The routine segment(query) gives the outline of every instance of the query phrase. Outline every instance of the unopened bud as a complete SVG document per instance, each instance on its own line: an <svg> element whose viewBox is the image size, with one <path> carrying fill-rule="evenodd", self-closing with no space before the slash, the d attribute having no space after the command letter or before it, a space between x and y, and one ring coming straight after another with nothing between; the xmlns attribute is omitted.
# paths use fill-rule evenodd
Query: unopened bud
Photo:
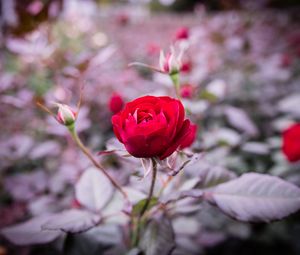
<svg viewBox="0 0 300 255"><path fill-rule="evenodd" d="M195 90L194 86L193 86L189 84L185 84L181 86L180 90L180 94L182 98L192 98L194 94L194 90Z"/></svg>
<svg viewBox="0 0 300 255"><path fill-rule="evenodd" d="M172 74L177 73L181 70L182 64L182 58L184 53L187 48L188 45L183 43L181 43L176 48L173 46L170 47L170 52L165 56L163 51L161 51L160 56L159 62L160 66L160 69L162 72Z"/></svg>
<svg viewBox="0 0 300 255"><path fill-rule="evenodd" d="M62 125L69 126L73 124L76 121L77 113L73 110L68 105L62 104L57 104L58 106L58 111L56 119L58 120L58 122L62 124Z"/></svg>
<svg viewBox="0 0 300 255"><path fill-rule="evenodd" d="M187 61L185 62L183 62L181 66L181 70L179 70L183 73L190 73L192 69L192 65L191 62Z"/></svg>
<svg viewBox="0 0 300 255"><path fill-rule="evenodd" d="M112 113L115 114L121 111L124 105L124 103L123 99L119 94L115 93L116 94L113 94L108 103L109 108Z"/></svg>
<svg viewBox="0 0 300 255"><path fill-rule="evenodd" d="M186 27L183 27L179 28L176 32L175 36L175 40L185 40L189 38L189 29Z"/></svg>

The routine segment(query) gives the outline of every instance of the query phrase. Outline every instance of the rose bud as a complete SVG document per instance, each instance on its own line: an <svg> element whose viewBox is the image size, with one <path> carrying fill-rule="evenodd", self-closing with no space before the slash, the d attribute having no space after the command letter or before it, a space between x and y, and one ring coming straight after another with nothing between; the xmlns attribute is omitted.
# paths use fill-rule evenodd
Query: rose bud
<svg viewBox="0 0 300 255"><path fill-rule="evenodd" d="M157 72L169 74L173 80L172 76L178 76L178 74L181 70L182 64L182 58L184 53L187 49L189 47L189 43L186 41L181 41L170 47L170 51L165 55L163 51L161 49L160 53L159 62L159 67L157 67L139 62L133 62L128 65L131 66L140 66Z"/></svg>
<svg viewBox="0 0 300 255"><path fill-rule="evenodd" d="M182 64L182 60L183 54L187 47L187 44L183 43L181 44L179 44L179 48L178 49L173 46L170 47L170 52L168 52L166 56L165 56L163 51L160 52L160 58L159 60L160 70L165 73L173 74L177 73L181 70Z"/></svg>
<svg viewBox="0 0 300 255"><path fill-rule="evenodd" d="M165 58L164 53L162 50L160 53L160 68L162 72L173 74L171 73L178 73L181 67L181 63L180 60L175 57L171 52L167 53L166 57Z"/></svg>
<svg viewBox="0 0 300 255"><path fill-rule="evenodd" d="M76 120L77 114L72 108L67 105L63 104L57 104L58 108L58 112L56 118L59 123L63 125L68 126L72 125Z"/></svg>
<svg viewBox="0 0 300 255"><path fill-rule="evenodd" d="M170 48L170 53L169 51L165 57L165 55L163 51L160 51L159 62L160 69L162 72L171 74L178 73L180 70L182 65L181 58L182 60L183 51L176 51L174 47L172 45Z"/></svg>
<svg viewBox="0 0 300 255"><path fill-rule="evenodd" d="M180 90L180 94L182 98L191 98L193 97L194 91L195 90L193 86L189 84L185 84L181 86Z"/></svg>
<svg viewBox="0 0 300 255"><path fill-rule="evenodd" d="M191 144L194 139L196 131L195 129L188 119L185 119L185 111L183 105L179 100L165 96L160 97L150 96L144 96L126 104L124 109L120 112L112 117L113 130L119 141L124 144L128 152L133 156L139 158L148 158L157 157L162 160L169 156L179 148L185 147Z"/></svg>
<svg viewBox="0 0 300 255"><path fill-rule="evenodd" d="M181 28L180 28L176 31L175 36L175 40L185 40L189 38L189 29L187 27L183 27Z"/></svg>
<svg viewBox="0 0 300 255"><path fill-rule="evenodd" d="M116 93L112 95L108 104L108 106L110 110L113 114L115 114L121 111L123 107L124 103L123 99L122 98L119 94Z"/></svg>
<svg viewBox="0 0 300 255"><path fill-rule="evenodd" d="M192 67L191 63L189 62L183 62L181 66L181 72L184 73L189 73L191 71Z"/></svg>
<svg viewBox="0 0 300 255"><path fill-rule="evenodd" d="M299 160L300 160L300 123L297 123L291 126L283 132L283 141L282 150L286 157L290 162L295 162Z"/></svg>

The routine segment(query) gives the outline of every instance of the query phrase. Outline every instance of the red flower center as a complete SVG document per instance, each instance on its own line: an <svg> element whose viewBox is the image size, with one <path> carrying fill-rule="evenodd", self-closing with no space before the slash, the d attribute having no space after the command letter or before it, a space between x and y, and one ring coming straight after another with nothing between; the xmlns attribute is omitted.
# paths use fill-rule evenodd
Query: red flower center
<svg viewBox="0 0 300 255"><path fill-rule="evenodd" d="M153 115L147 111L143 110L141 110L137 109L135 114L134 115L137 122L137 124L147 122L151 120L153 120Z"/></svg>

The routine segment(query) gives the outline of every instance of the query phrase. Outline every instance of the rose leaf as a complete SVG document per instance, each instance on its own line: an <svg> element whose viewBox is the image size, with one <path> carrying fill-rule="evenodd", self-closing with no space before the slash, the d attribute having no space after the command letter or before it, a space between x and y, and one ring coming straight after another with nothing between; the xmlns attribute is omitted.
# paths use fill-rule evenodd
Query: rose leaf
<svg viewBox="0 0 300 255"><path fill-rule="evenodd" d="M47 221L46 223L42 225L42 229L45 230L61 230L65 232L74 233L83 232L88 230L96 225L100 222L101 217L98 215L91 213L87 211L75 209L71 209L62 212L56 216Z"/></svg>
<svg viewBox="0 0 300 255"><path fill-rule="evenodd" d="M225 213L232 217L241 221L246 221L255 222L259 221L268 222L272 220L276 220L281 219L295 212L300 209L300 189L294 185L277 177L263 174L253 173L247 173L238 178L219 185L204 194L204 197L209 201L216 205Z"/></svg>
<svg viewBox="0 0 300 255"><path fill-rule="evenodd" d="M113 194L113 188L110 182L106 176L96 168L88 168L82 175L75 187L75 191L76 197L80 204L93 211L99 211L104 208L111 198Z"/></svg>
<svg viewBox="0 0 300 255"><path fill-rule="evenodd" d="M55 216L52 214L50 215L44 215L35 217L25 222L8 227L2 229L1 234L11 242L17 245L22 245L41 244L48 243L53 241L63 233L60 231L54 231L44 230L40 227Z"/></svg>
<svg viewBox="0 0 300 255"><path fill-rule="evenodd" d="M167 255L171 254L175 247L175 241L174 232L173 228L169 219L163 216L159 219L154 219L147 224L145 230L142 234L139 246L143 250L145 255Z"/></svg>

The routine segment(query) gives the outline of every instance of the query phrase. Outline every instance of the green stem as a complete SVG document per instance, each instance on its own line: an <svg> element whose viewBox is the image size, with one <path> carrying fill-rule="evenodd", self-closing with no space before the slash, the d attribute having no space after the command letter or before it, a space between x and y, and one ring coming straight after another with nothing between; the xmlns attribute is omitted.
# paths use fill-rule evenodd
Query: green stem
<svg viewBox="0 0 300 255"><path fill-rule="evenodd" d="M143 222L143 217L148 208L152 198L154 190L156 180L157 172L157 164L155 160L153 159L151 159L153 164L152 174L152 178L149 193L146 202L143 207L138 217L135 225L135 229L133 235L133 246L135 247L138 245L139 241L140 234L141 230L141 226ZM135 223L135 220L132 221Z"/></svg>
<svg viewBox="0 0 300 255"><path fill-rule="evenodd" d="M180 87L179 76L179 72L173 72L175 73L171 73L170 76L171 79L175 88L176 95L180 100Z"/></svg>
<svg viewBox="0 0 300 255"><path fill-rule="evenodd" d="M155 160L153 159L151 159L153 164L152 174L152 178L150 188L149 194L143 208L142 209L140 215L140 217L142 217L148 208L149 205L152 197L153 195L154 188L156 179L157 171L157 164Z"/></svg>
<svg viewBox="0 0 300 255"><path fill-rule="evenodd" d="M127 195L123 189L119 185L106 171L103 166L99 163L97 161L93 156L86 146L83 144L76 131L75 130L75 125L73 124L68 126L67 127L71 134L73 139L79 147L83 153L87 156L94 165L97 168L106 176L115 188L121 192L123 196L127 199Z"/></svg>

